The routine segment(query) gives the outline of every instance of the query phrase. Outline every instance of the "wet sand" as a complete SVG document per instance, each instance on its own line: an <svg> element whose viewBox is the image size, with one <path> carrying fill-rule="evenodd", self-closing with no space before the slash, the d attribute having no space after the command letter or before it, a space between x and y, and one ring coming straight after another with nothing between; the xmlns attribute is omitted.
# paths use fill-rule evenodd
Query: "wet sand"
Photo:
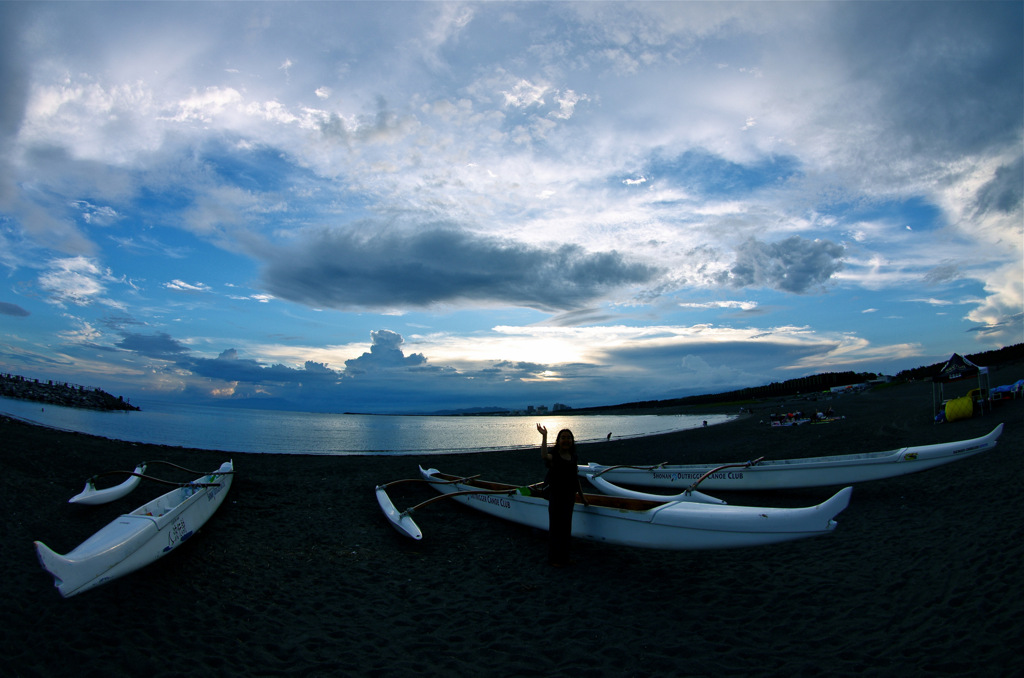
<svg viewBox="0 0 1024 678"><path fill-rule="evenodd" d="M970 420L938 425L931 423L931 383L899 385L818 402L764 403L732 423L668 435L580 446L581 460L604 463L723 462L873 451L977 437L1006 424L997 449L923 473L857 486L833 534L779 545L723 551L664 552L573 541L575 567L547 567L545 533L497 520L454 503L437 502L417 515L425 540L407 541L388 526L373 497L376 484L416 476L418 464L520 484L540 481L544 469L537 450L420 457L330 457L224 453L128 443L46 429L0 418L0 463L5 521L0 598L0 674L7 676L432 676L436 675L773 676L1020 674L1024 667L1018 640L1024 636L1024 400L1007 401ZM224 505L199 534L172 554L141 571L65 600L35 558L34 539L64 554L118 515L165 491L145 482L133 494L111 505L87 508L66 504L92 474L158 458L209 471L231 456L238 472ZM732 503L800 506L819 502L839 488L779 493L719 494ZM769 428L768 413L829 406L846 419L830 424ZM397 486L391 496L401 508L433 496L427 487ZM992 386L1024 377L1024 365L992 369Z"/></svg>

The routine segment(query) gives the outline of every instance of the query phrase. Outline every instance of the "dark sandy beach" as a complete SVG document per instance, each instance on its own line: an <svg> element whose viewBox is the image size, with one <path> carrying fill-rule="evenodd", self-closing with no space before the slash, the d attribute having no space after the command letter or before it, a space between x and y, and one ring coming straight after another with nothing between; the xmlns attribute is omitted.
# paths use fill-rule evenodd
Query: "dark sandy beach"
<svg viewBox="0 0 1024 678"><path fill-rule="evenodd" d="M574 568L548 568L544 533L499 521L454 503L438 502L417 515L424 541L402 539L384 520L373 495L376 484L416 475L418 464L517 483L540 481L544 470L536 450L423 457L333 457L233 454L134 444L44 429L0 418L0 462L5 523L0 591L0 673L4 676L516 676L850 676L1021 675L1024 665L1020 641L1024 634L1024 400L1005 402L970 420L938 425L931 422L931 384L921 381L838 398L828 402L844 420L829 424L774 429L764 424L770 411L813 407L813 403L759 404L751 415L728 424L662 436L582 446L580 460L604 463L722 462L881 450L977 437L1006 424L997 449L931 471L857 486L832 535L773 546L721 551L670 552L633 549L576 541ZM118 515L165 491L147 483L112 505L84 509L66 503L92 474L158 458L209 471L231 456L238 472L224 505L201 532L170 556L130 576L63 600L34 556L34 539L64 554ZM837 487L777 494L719 495L733 503L799 506L820 502ZM433 496L428 488L407 485L391 494L400 508ZM992 386L1024 377L1024 364L992 368Z"/></svg>

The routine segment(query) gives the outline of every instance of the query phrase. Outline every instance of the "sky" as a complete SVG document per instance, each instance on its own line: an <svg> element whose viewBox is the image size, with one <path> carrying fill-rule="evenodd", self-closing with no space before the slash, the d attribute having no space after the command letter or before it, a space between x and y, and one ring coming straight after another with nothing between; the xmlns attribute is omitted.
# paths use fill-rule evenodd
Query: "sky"
<svg viewBox="0 0 1024 678"><path fill-rule="evenodd" d="M0 3L0 372L97 387L128 398L324 411L421 412L474 407L591 406L722 392L824 372L888 373L1024 342L1024 2L588 2Z"/></svg>

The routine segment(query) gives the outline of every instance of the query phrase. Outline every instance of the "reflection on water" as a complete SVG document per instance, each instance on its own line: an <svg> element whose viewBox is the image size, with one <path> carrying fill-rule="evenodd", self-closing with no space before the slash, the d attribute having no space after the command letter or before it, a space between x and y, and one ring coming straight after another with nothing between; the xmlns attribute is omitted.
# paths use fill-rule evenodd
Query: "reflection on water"
<svg viewBox="0 0 1024 678"><path fill-rule="evenodd" d="M524 417L482 416L412 416L335 414L235 409L149 401L137 402L142 412L101 412L48 405L0 397L0 412L52 427L122 440L237 452L281 453L336 455L363 454L430 454L533 447L541 442L535 424L541 422L553 433L564 427L572 429L578 442L592 442L606 439L608 433L619 439L687 429L721 423L732 418L727 415L553 415Z"/></svg>

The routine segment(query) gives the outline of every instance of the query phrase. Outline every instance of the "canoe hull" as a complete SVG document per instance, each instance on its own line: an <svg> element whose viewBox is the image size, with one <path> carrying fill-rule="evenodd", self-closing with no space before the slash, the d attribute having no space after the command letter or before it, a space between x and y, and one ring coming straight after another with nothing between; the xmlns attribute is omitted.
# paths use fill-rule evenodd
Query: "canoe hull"
<svg viewBox="0 0 1024 678"><path fill-rule="evenodd" d="M734 506L696 502L657 502L587 494L590 507L577 503L574 510L572 531L573 537L627 546L672 550L696 550L734 548L771 544L826 534L836 528L834 517L848 506L851 488L846 488L818 506L794 509ZM548 502L543 497L516 494L514 486L506 486L513 494L465 494L452 499L484 513L542 530L548 530ZM480 489L490 491L503 485L478 481L436 483L453 479L433 469L420 469L422 478L434 481L435 489L444 494Z"/></svg>
<svg viewBox="0 0 1024 678"><path fill-rule="evenodd" d="M884 452L817 457L803 459L762 461L751 467L724 469L709 476L699 486L702 491L796 489L845 485L889 478L919 472L982 453L995 447L1004 425L1000 424L986 436L968 440L905 448ZM681 490L721 464L681 465L667 465L657 469L612 468L593 463L579 467L580 476L597 476L615 484Z"/></svg>
<svg viewBox="0 0 1024 678"><path fill-rule="evenodd" d="M41 542L34 542L41 565L54 577L55 585L63 597L73 596L135 571L170 553L196 533L208 520L224 500L233 479L233 464L227 461L215 473L196 479L195 484L215 484L207 487L189 486L177 488L112 521L66 555L57 554Z"/></svg>

